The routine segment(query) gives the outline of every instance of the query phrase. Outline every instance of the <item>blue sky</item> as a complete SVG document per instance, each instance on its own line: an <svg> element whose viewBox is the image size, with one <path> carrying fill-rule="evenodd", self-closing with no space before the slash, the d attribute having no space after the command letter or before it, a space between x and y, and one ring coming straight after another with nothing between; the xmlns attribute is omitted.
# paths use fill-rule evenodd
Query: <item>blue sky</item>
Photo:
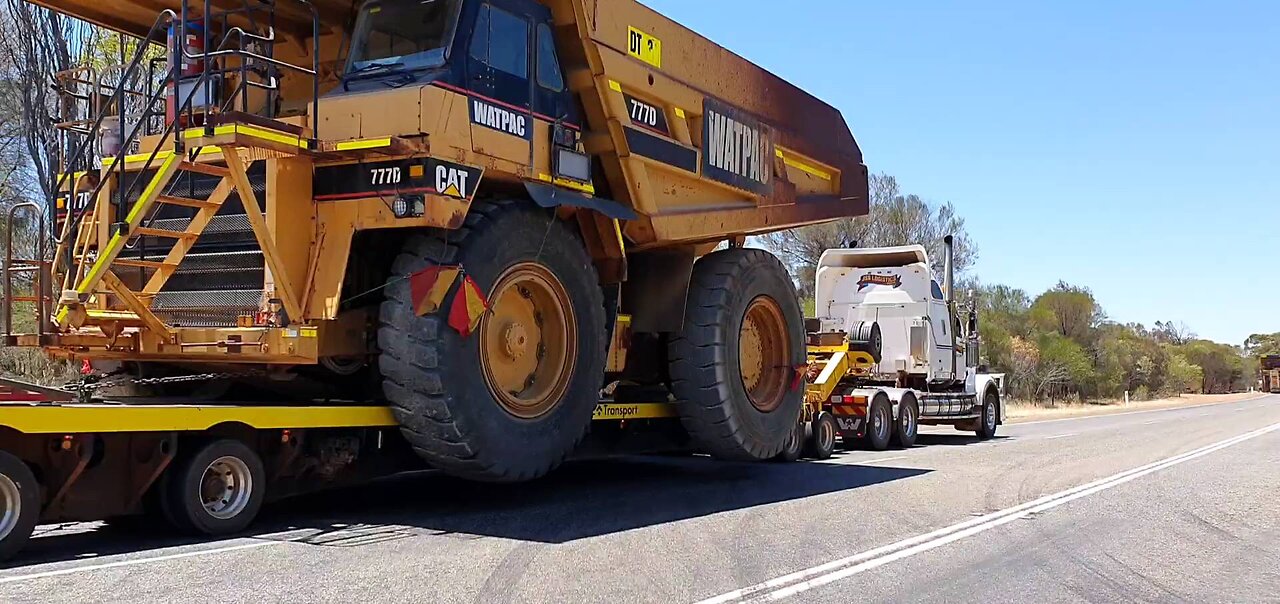
<svg viewBox="0 0 1280 604"><path fill-rule="evenodd" d="M1091 287L1111 319L1122 321L1182 320L1201 336L1238 345L1252 332L1280 332L1280 2L1217 1L925 2L838 0L642 0L649 5L841 108L872 170L896 175L905 192L955 204L981 249L976 274L985 282L1004 282L1036 294L1060 280Z"/></svg>

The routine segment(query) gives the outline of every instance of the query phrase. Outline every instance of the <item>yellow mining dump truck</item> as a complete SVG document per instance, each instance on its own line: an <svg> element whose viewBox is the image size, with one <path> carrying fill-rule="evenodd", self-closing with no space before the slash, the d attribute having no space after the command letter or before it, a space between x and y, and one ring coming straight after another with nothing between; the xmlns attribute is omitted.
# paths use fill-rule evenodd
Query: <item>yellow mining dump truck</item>
<svg viewBox="0 0 1280 604"><path fill-rule="evenodd" d="M7 251L5 282L36 293L6 296L6 342L93 364L96 382L80 386L86 406L130 387L125 406L194 402L236 428L224 436L245 445L206 451L210 439L152 438L144 447L156 462L137 472L124 507L137 510L147 489L171 472L197 485L200 472L231 489L252 479L262 460L243 460L246 449L276 467L310 455L286 429L293 408L303 429L375 429L380 444L390 421L426 464L460 476L487 481L524 481L547 473L580 446L596 419L681 418L676 429L697 449L728 459L768 459L781 451L801 411L805 329L791 279L776 257L742 246L748 236L867 213L867 174L858 146L837 109L633 0L203 0L35 0L46 7L149 41L124 65L68 71L56 77L66 154L50 207L15 208L48 218L45 250ZM18 445L31 429L47 436L96 432L91 419L64 429L52 418L7 425L0 410L0 461L64 483L87 447ZM160 499L203 529L244 506L180 492ZM186 419L148 419L149 434L212 429L186 409ZM325 467L349 458L369 442L359 433L324 448ZM74 500L62 483L42 486L44 502ZM42 471L58 450L68 456L67 472ZM95 408L113 418L113 434L131 433L129 421ZM317 407L321 400L348 400L339 412ZM627 405L672 400L672 410ZM603 391L619 406L597 410Z"/></svg>

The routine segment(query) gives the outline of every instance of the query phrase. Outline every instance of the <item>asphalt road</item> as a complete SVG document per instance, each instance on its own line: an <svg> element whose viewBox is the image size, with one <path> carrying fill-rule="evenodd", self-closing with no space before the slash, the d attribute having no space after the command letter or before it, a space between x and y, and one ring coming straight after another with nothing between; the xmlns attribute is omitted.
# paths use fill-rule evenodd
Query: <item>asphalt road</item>
<svg viewBox="0 0 1280 604"><path fill-rule="evenodd" d="M806 602L1066 602L1095 601L1280 602L1280 395L1235 403L1005 426L999 439L983 443L949 429L928 432L912 450L845 453L825 463L725 464L699 458L648 458L572 464L545 481L514 487L474 485L431 474L397 478L360 489L329 493L271 506L250 536L216 541L184 541L95 525L42 528L24 556L0 571L0 601L247 602L626 602L727 603L762 600Z"/></svg>

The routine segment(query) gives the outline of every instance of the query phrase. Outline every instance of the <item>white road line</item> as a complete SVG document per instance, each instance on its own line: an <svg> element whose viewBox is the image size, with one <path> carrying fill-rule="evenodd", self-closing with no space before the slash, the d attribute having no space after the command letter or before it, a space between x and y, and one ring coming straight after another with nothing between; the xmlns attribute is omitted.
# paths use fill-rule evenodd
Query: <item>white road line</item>
<svg viewBox="0 0 1280 604"><path fill-rule="evenodd" d="M935 548L1064 504L1077 499L1106 490L1148 474L1192 460L1280 429L1280 422L1228 439L1044 497L921 535L723 594L701 601L696 604L726 604L731 602L770 601L782 599Z"/></svg>
<svg viewBox="0 0 1280 604"><path fill-rule="evenodd" d="M212 549L185 552L161 556L131 559L113 562L60 569L23 575L0 577L0 584L13 583L60 576L92 571L124 567L208 555L284 544L288 541L254 541L256 542Z"/></svg>
<svg viewBox="0 0 1280 604"><path fill-rule="evenodd" d="M879 463L897 460L906 459L908 456L894 456L896 457L891 457L872 459L873 460L859 461L855 460L850 463L856 465L861 465Z"/></svg>
<svg viewBox="0 0 1280 604"><path fill-rule="evenodd" d="M1106 413L1095 415L1089 415L1022 422L1011 422L1007 424L1012 427L1067 421L1083 420L1122 416L1149 413L1176 411L1213 406L1223 406L1254 401L1266 398L1271 395L1263 395L1257 397L1227 402L1217 402L1194 405L1141 410L1116 413Z"/></svg>
<svg viewBox="0 0 1280 604"><path fill-rule="evenodd" d="M1045 440L1049 440L1069 437L1078 435L1078 433L1066 433L1068 434L1063 434L1043 437Z"/></svg>

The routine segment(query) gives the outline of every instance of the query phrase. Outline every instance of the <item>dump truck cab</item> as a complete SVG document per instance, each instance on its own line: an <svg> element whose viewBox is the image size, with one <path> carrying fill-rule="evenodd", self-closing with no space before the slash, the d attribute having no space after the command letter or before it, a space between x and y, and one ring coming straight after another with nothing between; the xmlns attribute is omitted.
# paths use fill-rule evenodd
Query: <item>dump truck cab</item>
<svg viewBox="0 0 1280 604"><path fill-rule="evenodd" d="M498 117L497 125L523 136L530 125L527 121L531 114L580 125L580 105L566 85L553 36L551 15L547 7L531 0L466 1L450 0L423 3L412 0L373 0L362 5L353 33L352 48L339 86L330 93L330 97L359 91L438 84L469 91L523 115Z"/></svg>

